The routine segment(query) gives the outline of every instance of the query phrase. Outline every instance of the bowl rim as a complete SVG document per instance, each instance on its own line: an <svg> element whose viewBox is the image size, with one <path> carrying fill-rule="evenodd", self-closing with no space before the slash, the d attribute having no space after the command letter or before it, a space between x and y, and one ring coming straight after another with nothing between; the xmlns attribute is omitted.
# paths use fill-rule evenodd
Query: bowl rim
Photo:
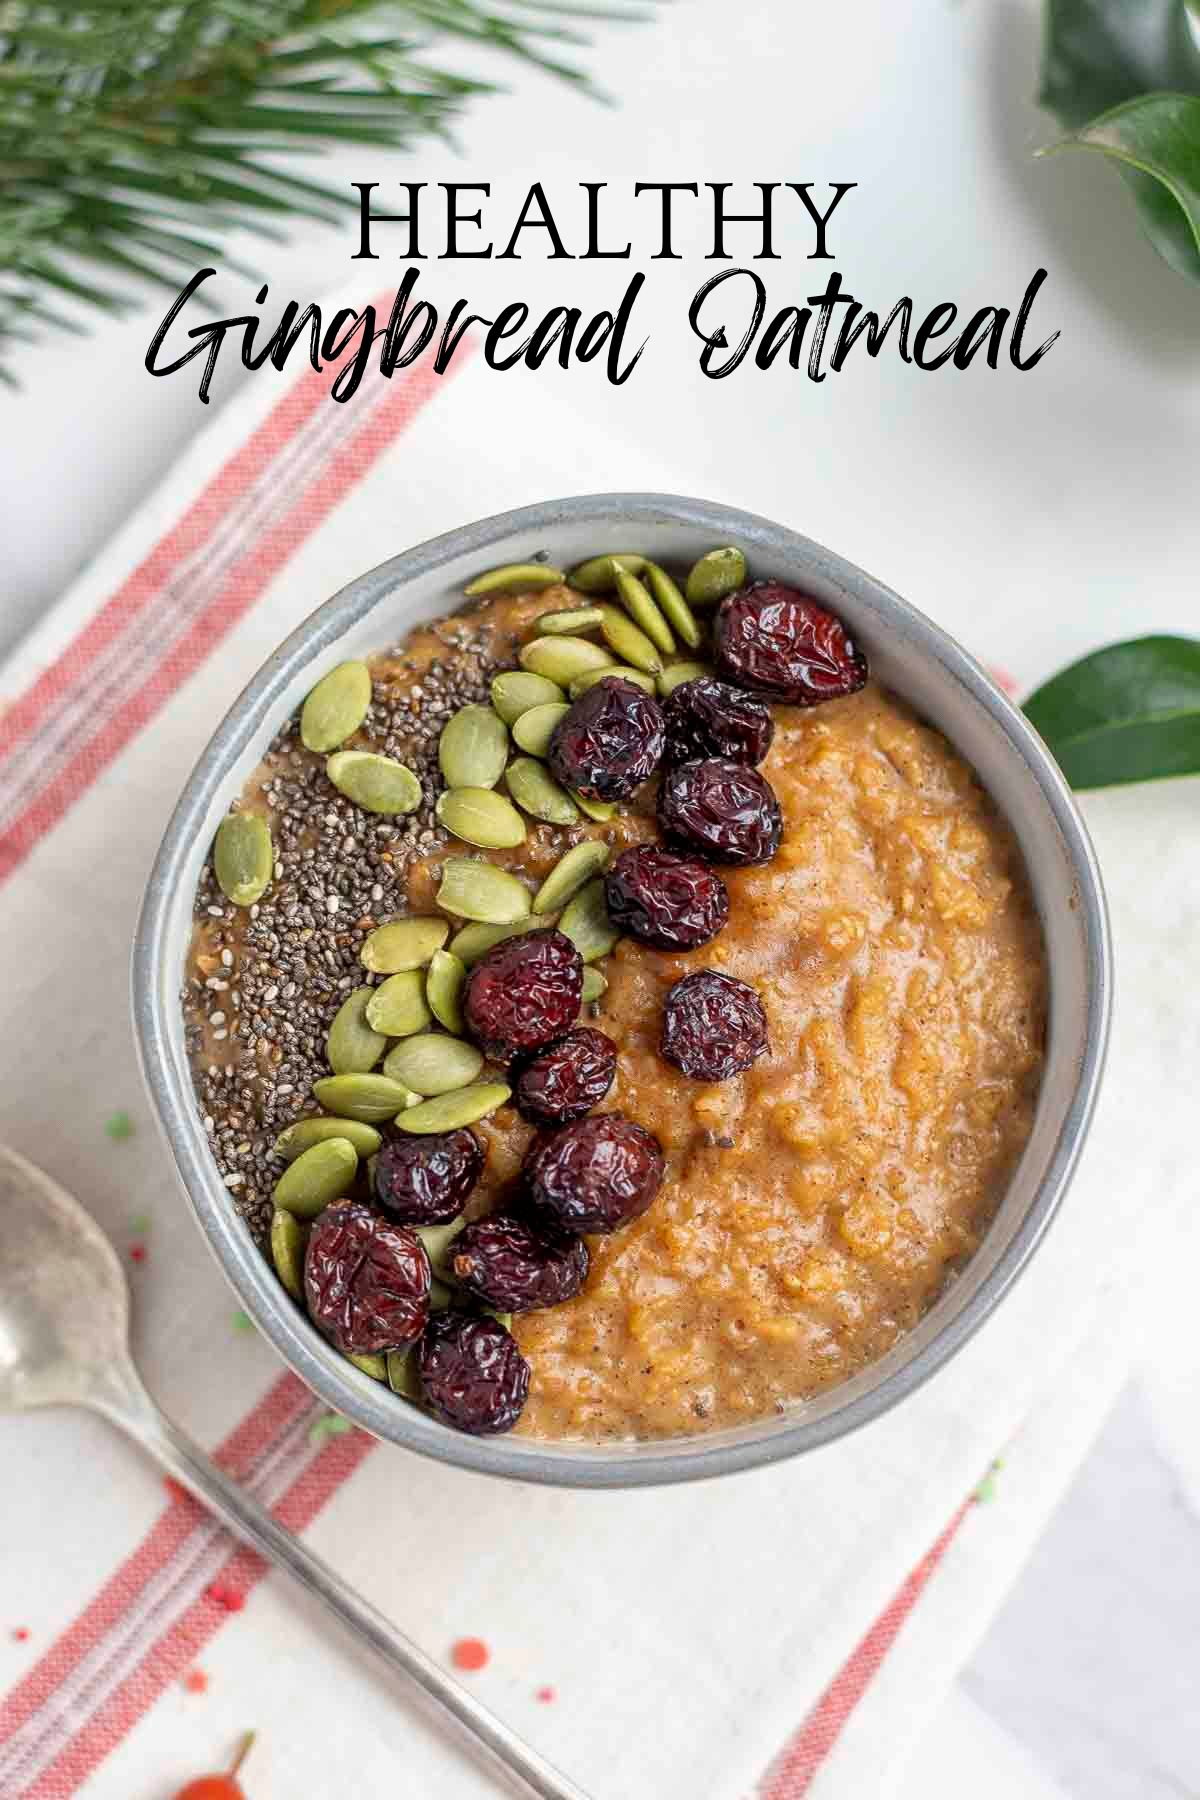
<svg viewBox="0 0 1200 1800"><path fill-rule="evenodd" d="M1036 731L978 663L942 628L865 571L789 527L721 503L667 494L615 492L554 499L489 516L413 546L354 579L305 618L266 660L234 702L199 756L169 819L149 876L133 944L130 1000L143 1078L193 1212L212 1252L245 1307L286 1362L323 1401L379 1438L467 1470L541 1484L594 1488L639 1487L702 1479L759 1467L820 1447L875 1420L924 1384L965 1345L1010 1289L1046 1233L1072 1177L1091 1121L1107 1055L1113 988L1111 936L1102 879L1088 832L1064 777ZM388 594L464 555L483 554L500 539L616 522L686 526L769 553L784 544L931 658L980 705L1019 756L1058 828L1076 889L1086 948L1083 1045L1062 1122L1028 1210L973 1294L931 1339L869 1390L815 1419L782 1420L778 1429L743 1442L666 1439L590 1460L550 1444L437 1430L323 1346L318 1346L237 1216L199 1129L192 1089L176 1078L170 1047L178 991L171 970L170 915L190 850L218 788L300 668L341 639Z"/></svg>

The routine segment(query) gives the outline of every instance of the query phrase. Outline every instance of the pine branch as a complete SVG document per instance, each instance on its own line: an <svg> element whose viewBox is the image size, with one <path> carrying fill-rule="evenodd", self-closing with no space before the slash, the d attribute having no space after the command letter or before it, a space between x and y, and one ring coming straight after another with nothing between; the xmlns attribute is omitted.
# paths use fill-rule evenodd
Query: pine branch
<svg viewBox="0 0 1200 1800"><path fill-rule="evenodd" d="M204 260L231 263L223 243L238 228L276 239L299 217L332 222L355 196L280 169L279 157L338 143L403 148L425 137L443 137L469 100L498 91L491 81L457 75L430 58L432 47L455 42L517 58L595 94L573 57L588 42L579 25L646 17L626 6L570 5L564 0L179 0L169 7L160 0L0 0L0 379L11 381L11 348L47 329L79 329L54 303L56 295L115 313L136 304L148 283L177 290Z"/></svg>

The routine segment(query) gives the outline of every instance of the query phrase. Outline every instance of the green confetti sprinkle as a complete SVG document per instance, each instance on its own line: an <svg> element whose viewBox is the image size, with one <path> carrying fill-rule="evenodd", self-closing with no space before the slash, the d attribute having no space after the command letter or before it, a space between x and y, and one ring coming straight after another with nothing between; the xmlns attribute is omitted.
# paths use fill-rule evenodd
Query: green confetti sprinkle
<svg viewBox="0 0 1200 1800"><path fill-rule="evenodd" d="M129 1222L129 1232L136 1237L143 1237L149 1232L151 1225L151 1219L148 1214L138 1213L131 1216Z"/></svg>
<svg viewBox="0 0 1200 1800"><path fill-rule="evenodd" d="M1003 1459L997 1458L991 1464L984 1477L974 1492L972 1497L975 1503L980 1505L992 1503L996 1496L996 1478L1003 1466Z"/></svg>
<svg viewBox="0 0 1200 1800"><path fill-rule="evenodd" d="M105 1132L112 1142L121 1142L131 1137L134 1132L133 1122L129 1114L124 1111L118 1111L109 1116L105 1123Z"/></svg>
<svg viewBox="0 0 1200 1800"><path fill-rule="evenodd" d="M253 1330L253 1321L244 1311L238 1310L232 1314L232 1324L235 1331L244 1332Z"/></svg>
<svg viewBox="0 0 1200 1800"><path fill-rule="evenodd" d="M339 1436L353 1429L351 1421L333 1412L329 1412L318 1417L309 1428L308 1439L311 1446L320 1447L327 1439Z"/></svg>

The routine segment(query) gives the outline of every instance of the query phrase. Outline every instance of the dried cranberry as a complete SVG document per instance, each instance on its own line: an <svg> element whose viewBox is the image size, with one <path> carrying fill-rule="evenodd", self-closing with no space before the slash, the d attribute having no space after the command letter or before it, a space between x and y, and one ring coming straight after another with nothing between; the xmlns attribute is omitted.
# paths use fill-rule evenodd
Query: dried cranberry
<svg viewBox="0 0 1200 1800"><path fill-rule="evenodd" d="M666 738L666 758L671 764L719 755L742 764L758 765L765 759L773 738L774 727L768 706L761 700L725 682L706 676L679 684L671 692L665 704Z"/></svg>
<svg viewBox="0 0 1200 1800"><path fill-rule="evenodd" d="M428 1317L431 1270L424 1246L411 1231L390 1222L365 1203L345 1198L329 1204L317 1218L310 1233L305 1258L305 1287L309 1314L316 1325L344 1353L365 1354L406 1347L422 1333Z"/></svg>
<svg viewBox="0 0 1200 1800"><path fill-rule="evenodd" d="M687 1075L706 1082L718 1082L746 1069L769 1048L766 1015L758 994L749 985L717 971L703 970L679 980L669 991L665 1003L661 1045L663 1056Z"/></svg>
<svg viewBox="0 0 1200 1800"><path fill-rule="evenodd" d="M615 1077L616 1046L604 1032L582 1026L540 1051L522 1065L514 1083L514 1101L520 1114L532 1123L544 1126L564 1125L582 1117L607 1094Z"/></svg>
<svg viewBox="0 0 1200 1800"><path fill-rule="evenodd" d="M510 1430L518 1420L528 1394L530 1368L509 1331L495 1319L446 1310L433 1315L417 1350L417 1372L423 1396L431 1411L449 1425L475 1435L492 1435Z"/></svg>
<svg viewBox="0 0 1200 1800"><path fill-rule="evenodd" d="M666 951L687 951L710 941L728 921L729 894L721 878L705 862L649 843L627 848L617 859L605 877L605 900L612 923L641 942Z"/></svg>
<svg viewBox="0 0 1200 1800"><path fill-rule="evenodd" d="M735 865L762 864L772 859L782 837L782 816L775 792L758 770L727 759L714 757L682 764L665 774L658 795L658 817L663 833L683 847L713 862Z"/></svg>
<svg viewBox="0 0 1200 1800"><path fill-rule="evenodd" d="M741 687L775 699L807 706L852 693L864 687L868 677L867 663L839 619L814 600L781 583L764 580L729 595L719 606L714 625L715 659L719 672Z"/></svg>
<svg viewBox="0 0 1200 1800"><path fill-rule="evenodd" d="M548 750L548 764L559 782L590 800L607 801L623 800L656 771L663 756L665 737L663 713L657 701L631 682L618 678L606 678L593 685L570 709L554 730Z"/></svg>
<svg viewBox="0 0 1200 1800"><path fill-rule="evenodd" d="M448 1222L456 1217L483 1170L484 1156L479 1142L468 1129L460 1129L449 1133L401 1137L384 1145L373 1161L372 1186L380 1208L396 1223L422 1226Z"/></svg>
<svg viewBox="0 0 1200 1800"><path fill-rule="evenodd" d="M620 1114L592 1115L541 1139L531 1150L524 1167L528 1195L539 1223L570 1232L611 1233L647 1211L663 1179L664 1161L659 1143L647 1130Z"/></svg>
<svg viewBox="0 0 1200 1800"><path fill-rule="evenodd" d="M468 1225L453 1242L453 1271L458 1282L478 1299L501 1310L518 1312L557 1305L575 1296L583 1286L589 1267L588 1249L580 1237L546 1236L513 1214L494 1214Z"/></svg>
<svg viewBox="0 0 1200 1800"><path fill-rule="evenodd" d="M567 1031L578 1015L582 998L582 958L572 941L555 929L529 932L497 944L473 966L464 989L463 1009L468 1031L491 1057L507 1062L514 1056L534 1050Z"/></svg>

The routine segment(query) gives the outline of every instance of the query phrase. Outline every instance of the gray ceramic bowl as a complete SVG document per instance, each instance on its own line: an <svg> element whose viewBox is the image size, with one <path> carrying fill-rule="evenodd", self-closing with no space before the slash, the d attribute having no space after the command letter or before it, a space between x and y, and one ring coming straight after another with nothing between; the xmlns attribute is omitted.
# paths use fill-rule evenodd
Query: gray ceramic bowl
<svg viewBox="0 0 1200 1800"><path fill-rule="evenodd" d="M1039 738L979 666L939 628L864 572L790 529L714 503L653 494L612 494L548 502L468 525L403 553L352 582L298 627L240 695L201 757L171 819L150 879L133 954L133 1004L145 1078L193 1209L240 1301L290 1365L325 1402L378 1437L462 1467L532 1481L584 1487L632 1486L688 1480L760 1465L826 1444L872 1419L920 1386L972 1335L1008 1289L1044 1234L1072 1174L1090 1119L1105 1056L1112 976L1105 904L1093 852L1069 791ZM419 621L455 607L465 581L489 566L541 557L564 567L595 553L637 546L663 563L683 566L716 543L744 546L752 570L794 583L838 611L869 655L874 674L944 733L977 772L1017 835L1027 863L1047 942L1051 974L1049 1054L1032 1136L983 1245L918 1326L875 1365L813 1400L748 1425L691 1439L605 1446L473 1438L449 1430L358 1372L326 1344L283 1290L237 1218L209 1152L190 1086L179 1005L194 889L217 824L277 729L323 672L347 656L366 655Z"/></svg>

